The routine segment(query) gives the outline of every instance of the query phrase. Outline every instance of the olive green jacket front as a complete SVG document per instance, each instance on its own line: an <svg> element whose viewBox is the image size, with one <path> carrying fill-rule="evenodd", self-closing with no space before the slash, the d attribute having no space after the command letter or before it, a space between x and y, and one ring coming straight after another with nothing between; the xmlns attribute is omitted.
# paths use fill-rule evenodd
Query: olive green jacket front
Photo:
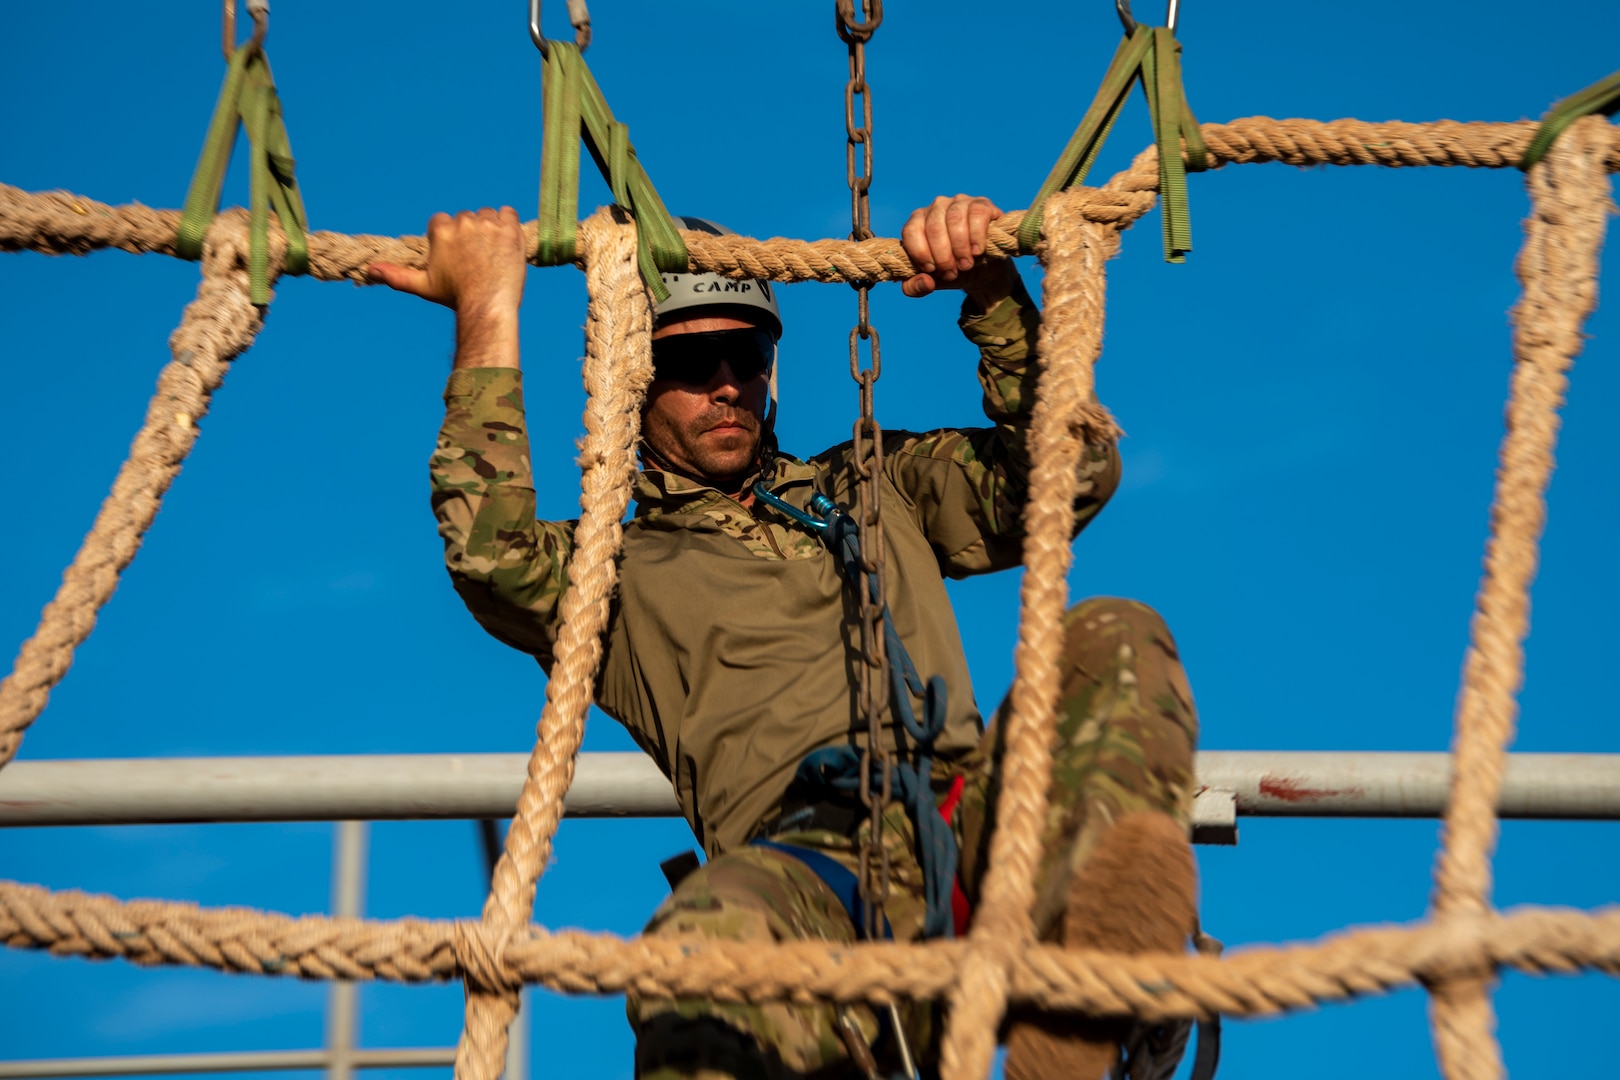
<svg viewBox="0 0 1620 1080"><path fill-rule="evenodd" d="M776 807L802 757L823 746L865 743L867 726L856 701L860 630L853 598L822 541L756 500L750 509L716 490L672 473L648 469L638 474L597 690L597 705L625 726L673 783L682 811L710 857L741 844ZM889 604L898 631L922 677L943 676L948 692L947 724L935 752L945 762L974 748L983 725L943 580L1009 568L1020 563L1027 464L1023 438L1034 399L1038 312L1021 290L990 312L960 320L965 334L978 348L988 427L885 433L881 502ZM492 368L459 370L448 380L446 417L432 462L433 503L452 580L473 616L497 639L535 656L549 673L575 522L537 522L519 372ZM778 456L768 478L774 492L801 509L819 489L845 509L856 501L849 443L804 460ZM1075 528L1086 525L1118 485L1118 456L1110 443L1084 454Z"/></svg>

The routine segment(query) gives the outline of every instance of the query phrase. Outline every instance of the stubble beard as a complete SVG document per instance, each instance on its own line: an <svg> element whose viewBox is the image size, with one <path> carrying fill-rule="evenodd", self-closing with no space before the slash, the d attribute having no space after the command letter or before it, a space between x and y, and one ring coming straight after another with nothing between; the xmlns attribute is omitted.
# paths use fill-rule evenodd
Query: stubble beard
<svg viewBox="0 0 1620 1080"><path fill-rule="evenodd" d="M684 426L678 437L678 454L672 454L669 448L658 446L659 439L649 440L649 446L666 467L708 485L727 489L745 478L757 463L761 442L761 423L750 411L731 407L719 406L707 410ZM718 425L727 423L739 425L722 436L710 432Z"/></svg>

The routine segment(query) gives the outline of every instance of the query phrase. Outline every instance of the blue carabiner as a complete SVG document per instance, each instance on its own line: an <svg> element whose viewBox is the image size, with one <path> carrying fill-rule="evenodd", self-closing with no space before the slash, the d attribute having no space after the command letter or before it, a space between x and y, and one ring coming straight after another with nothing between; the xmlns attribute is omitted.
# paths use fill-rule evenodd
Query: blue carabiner
<svg viewBox="0 0 1620 1080"><path fill-rule="evenodd" d="M829 497L819 492L812 494L811 509L821 517L816 517L791 505L769 490L764 481L757 481L753 489L755 495L777 511L809 529L820 538L825 536L833 521L841 512Z"/></svg>

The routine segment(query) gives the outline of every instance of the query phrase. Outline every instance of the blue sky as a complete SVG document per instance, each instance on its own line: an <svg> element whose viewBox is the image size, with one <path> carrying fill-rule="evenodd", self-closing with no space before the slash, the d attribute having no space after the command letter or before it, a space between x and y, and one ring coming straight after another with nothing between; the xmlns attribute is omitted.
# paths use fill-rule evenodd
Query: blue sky
<svg viewBox="0 0 1620 1080"><path fill-rule="evenodd" d="M1127 431L1123 490L1078 544L1071 593L1130 595L1158 606L1178 635L1201 709L1206 748L1443 750L1479 567L1508 370L1512 267L1527 199L1516 171L1291 169L1272 164L1191 177L1194 250L1184 267L1161 262L1156 213L1131 232L1113 269L1100 393ZM299 279L282 282L261 341L231 372L144 548L21 752L24 758L527 750L544 691L536 665L483 635L447 585L427 500L426 471L451 344L449 314L404 296ZM313 226L350 232L419 233L431 212L506 203L533 217L539 158L539 62L513 0L499 5L278 3L269 46ZM848 231L841 101L846 62L824 2L702 8L600 1L590 64L668 205L754 235L839 236ZM1251 115L1409 119L1524 119L1615 69L1620 9L1604 0L1560 4L1555 21L1507 2L1191 3L1181 17L1188 97L1205 122ZM57 585L134 435L197 268L170 259L105 253L86 259L0 258L0 336L10 377L0 413L13 466L0 545L0 649L15 651ZM1109 3L891 2L868 59L878 125L873 226L893 236L911 208L937 193L982 192L1009 209L1026 205L1085 108L1119 36ZM0 74L0 180L34 190L64 188L110 203L180 205L222 74L216 6L90 4L9 4L0 20L15 47ZM1535 604L1520 750L1620 752L1612 690L1620 569L1611 557L1620 426L1604 420L1620 400L1620 321L1600 309L1572 381ZM306 1047L320 1042L323 989L313 984L71 961L0 951L1 1057ZM1206 928L1230 944L1308 938L1345 925L1418 918L1426 905L1437 823L1247 820L1238 848L1200 850ZM0 831L0 875L54 886L309 913L326 909L332 828L306 824ZM1291 1018L1229 1025L1225 1075L1434 1077L1423 995L1408 992ZM656 862L690 843L682 822L565 823L536 910L543 924L633 933L665 892ZM573 269L533 270L523 314L541 514L575 513L583 281ZM886 287L872 301L886 356L877 409L888 428L974 423L979 395L949 297L910 302ZM802 455L846 438L856 404L843 349L855 302L846 287L784 288L782 442ZM1505 1056L1520 1077L1611 1072L1609 1047L1565 1032L1603 1030L1620 1005L1612 980L1507 977L1498 996ZM484 890L472 824L384 823L373 830L368 915L475 916ZM1603 905L1620 895L1613 825L1508 823L1497 863L1497 902ZM549 1071L628 1078L631 1048L620 1001L538 997L532 1024ZM1017 574L952 587L982 709L991 710L1010 682ZM366 987L363 1045L449 1045L460 1029L459 987ZM1146 117L1133 103L1096 172L1105 177L1147 141ZM595 718L587 749L629 748L610 720ZM605 201L604 186L587 176L582 207ZM246 196L239 166L225 197ZM567 34L558 2L547 29Z"/></svg>

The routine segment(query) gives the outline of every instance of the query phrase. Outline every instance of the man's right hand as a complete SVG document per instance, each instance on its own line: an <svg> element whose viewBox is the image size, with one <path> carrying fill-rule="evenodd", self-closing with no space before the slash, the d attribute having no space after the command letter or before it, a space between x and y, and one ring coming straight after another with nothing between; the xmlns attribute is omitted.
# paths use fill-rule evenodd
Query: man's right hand
<svg viewBox="0 0 1620 1080"><path fill-rule="evenodd" d="M964 290L982 312L987 312L1012 292L1018 279L1011 259L982 257L987 246L989 225L1003 214L988 198L960 194L953 198L940 196L929 205L914 211L901 231L901 242L919 272L902 282L903 295L922 298L941 288Z"/></svg>
<svg viewBox="0 0 1620 1080"><path fill-rule="evenodd" d="M366 269L370 279L450 308L457 314L457 340L456 367L518 367L517 318L527 272L522 225L515 210L505 206L498 211L490 209L433 215L427 227L428 253L426 269L416 269L383 262L373 263Z"/></svg>

